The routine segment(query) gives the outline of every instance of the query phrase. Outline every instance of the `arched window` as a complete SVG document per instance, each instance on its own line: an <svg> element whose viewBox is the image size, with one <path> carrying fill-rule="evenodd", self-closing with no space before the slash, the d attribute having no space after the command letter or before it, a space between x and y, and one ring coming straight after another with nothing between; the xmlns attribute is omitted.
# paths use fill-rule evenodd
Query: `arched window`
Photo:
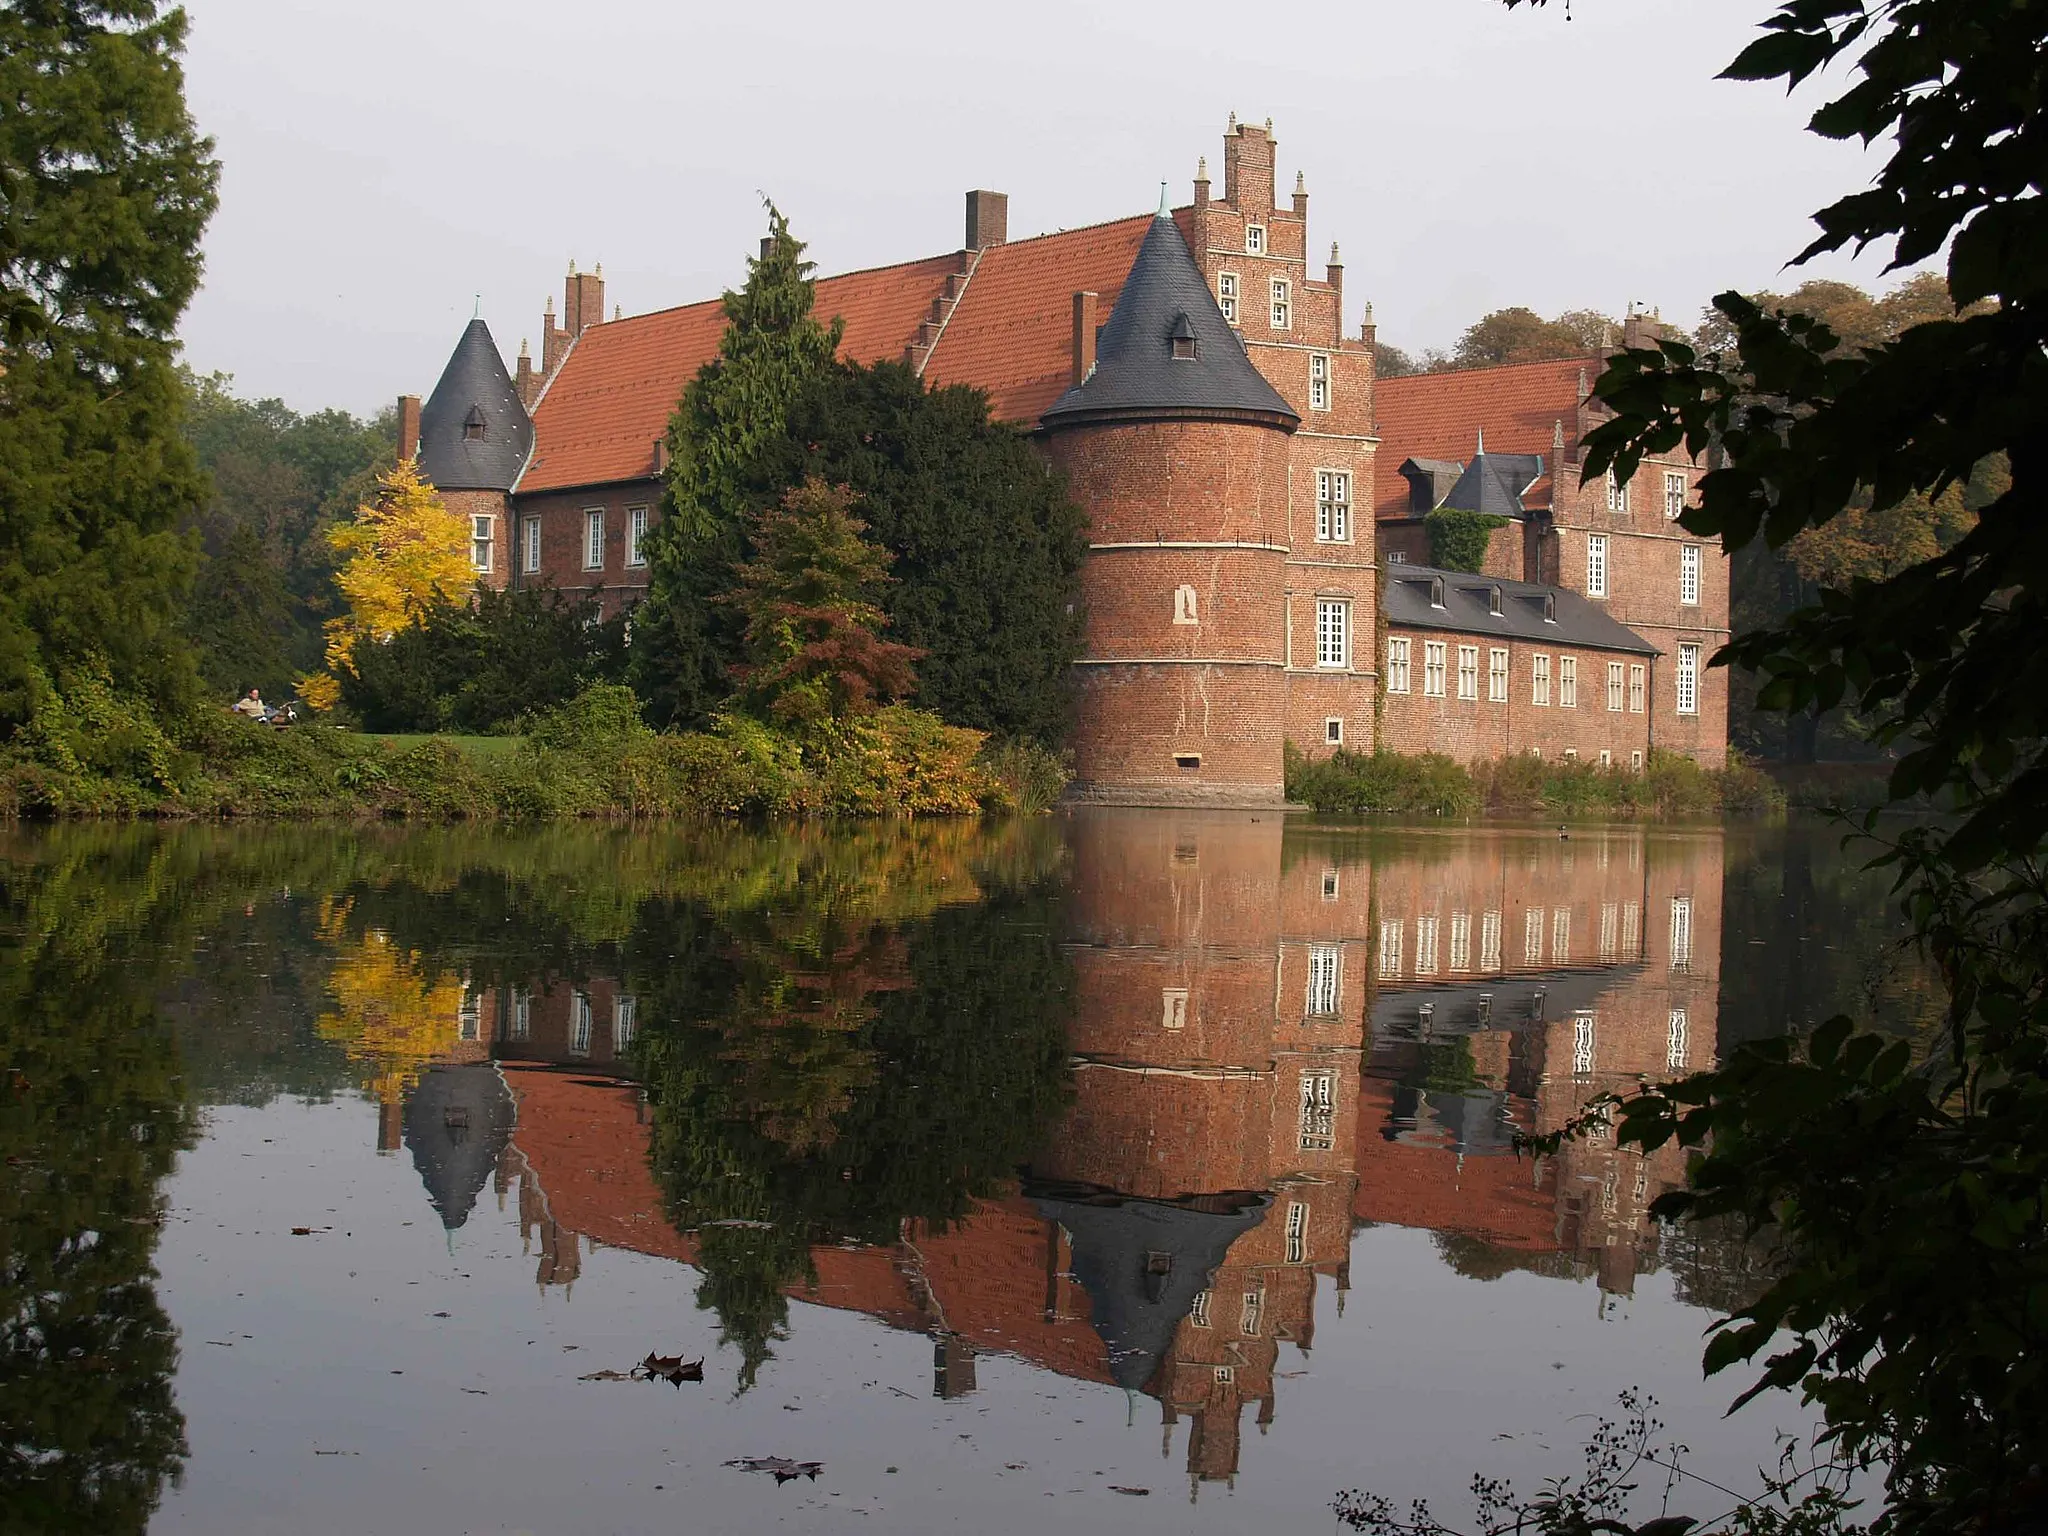
<svg viewBox="0 0 2048 1536"><path fill-rule="evenodd" d="M1489 613L1495 617L1503 616L1503 606L1502 589L1497 585L1490 587L1489 596Z"/></svg>
<svg viewBox="0 0 2048 1536"><path fill-rule="evenodd" d="M1544 622L1549 623L1556 623L1556 596L1554 592L1546 592L1544 598Z"/></svg>

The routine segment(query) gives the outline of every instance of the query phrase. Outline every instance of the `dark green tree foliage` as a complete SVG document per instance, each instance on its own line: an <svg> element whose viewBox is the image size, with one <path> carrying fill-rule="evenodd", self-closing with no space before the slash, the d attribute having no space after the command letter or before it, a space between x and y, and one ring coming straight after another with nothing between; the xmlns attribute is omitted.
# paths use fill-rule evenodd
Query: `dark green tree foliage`
<svg viewBox="0 0 2048 1536"><path fill-rule="evenodd" d="M738 618L715 600L730 587L733 568L745 557L746 470L759 450L783 431L790 402L834 359L842 324L821 324L814 316L813 268L780 211L769 203L770 234L760 255L749 259L746 285L722 298L727 322L718 354L691 383L670 423L666 440L670 461L663 515L648 538L649 589L635 616L634 685L657 723L685 725L702 723L731 690L729 665L739 652Z"/></svg>
<svg viewBox="0 0 2048 1536"><path fill-rule="evenodd" d="M1808 254L1878 244L1904 266L1947 252L1947 295L1962 317L1927 321L1858 353L1812 316L1778 313L1732 292L1715 300L1740 346L1740 371L1677 341L1618 355L1594 388L1617 414L1589 438L1588 476L1676 447L1721 453L1684 525L1739 549L1760 538L1778 549L1857 502L1888 508L1917 493L1932 502L2002 454L2011 478L1954 546L1893 573L1830 589L1768 629L1739 634L1721 658L1763 673L1760 708L1830 709L1853 692L1880 739L1908 747L1891 778L1894 797L1938 791L1961 802L1960 825L1917 826L1900 835L1894 863L1908 912L1948 991L1943 1032L1928 1055L1835 1020L1807 1041L1750 1044L1718 1070L1622 1103L1622 1142L1702 1148L1688 1190L1659 1203L1663 1214L1730 1214L1782 1239L1786 1271L1755 1304L1725 1320L1707 1352L1711 1370L1770 1353L1759 1387L1799 1387L1823 1409L1834 1446L1887 1467L1885 1530L2021 1530L2048 1504L2048 1224L2042 1212L2048 1181L2048 890L2040 874L2048 801L2048 200L2041 195L2048 125L2048 0L1784 0L1728 75L1795 84L1838 62L1852 81L1813 115L1815 133L1888 146L1876 181L1821 211Z"/></svg>
<svg viewBox="0 0 2048 1536"><path fill-rule="evenodd" d="M1477 574L1482 571L1491 535L1497 529L1507 526L1510 520L1504 516L1457 508L1443 507L1430 512L1423 522L1430 542L1431 563L1438 568Z"/></svg>
<svg viewBox="0 0 2048 1536"><path fill-rule="evenodd" d="M471 604L441 604L383 643L360 642L353 653L355 676L342 675L342 700L366 728L374 731L491 733L510 729L525 715L559 707L593 683L622 681L626 666L625 618L602 619L596 597L570 597L547 587L498 590L479 587Z"/></svg>
<svg viewBox="0 0 2048 1536"><path fill-rule="evenodd" d="M74 668L104 673L120 692L171 708L191 697L195 677L178 619L193 560L178 528L203 502L204 484L179 430L181 392L173 361L173 331L200 278L200 235L215 206L216 165L186 111L180 65L186 18L149 0L36 0L0 9L0 285L0 731L20 726Z"/></svg>
<svg viewBox="0 0 2048 1536"><path fill-rule="evenodd" d="M0 1528L20 1532L142 1533L166 1480L178 1477L185 1455L184 1424L172 1395L178 1337L154 1292L152 1258L162 1213L161 1182L194 1131L174 1038L151 1005L156 944L123 929L163 893L131 838L111 860L89 845L35 867L0 866L0 932L15 937L0 947L0 1392Z"/></svg>
<svg viewBox="0 0 2048 1536"><path fill-rule="evenodd" d="M370 422L333 409L308 414L293 412L278 399L244 400L234 395L227 375L186 375L186 434L212 484L211 496L193 522L200 536L200 562L190 604L189 625L206 685L216 695L238 694L255 685L271 698L288 694L293 678L320 667L323 649L321 626L333 607L333 553L324 536L327 528L372 494L374 471L393 462L396 424L389 411Z"/></svg>
<svg viewBox="0 0 2048 1536"><path fill-rule="evenodd" d="M1069 670L1081 647L1079 572L1085 552L1085 518L1061 480L1016 428L991 419L985 394L962 386L929 387L901 363L841 364L822 371L790 406L786 430L763 444L742 476L748 496L763 506L812 475L853 489L871 537L894 555L893 580L881 599L893 639L921 650L917 703L955 724L1057 744L1069 723Z"/></svg>

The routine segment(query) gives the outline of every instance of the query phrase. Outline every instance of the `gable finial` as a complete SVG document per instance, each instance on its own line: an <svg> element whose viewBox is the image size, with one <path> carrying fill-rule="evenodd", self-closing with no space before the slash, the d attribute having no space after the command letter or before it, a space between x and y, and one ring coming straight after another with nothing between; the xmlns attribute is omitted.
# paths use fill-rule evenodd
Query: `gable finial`
<svg viewBox="0 0 2048 1536"><path fill-rule="evenodd" d="M480 293L474 295L473 311L472 320L480 319L481 315L481 300Z"/></svg>

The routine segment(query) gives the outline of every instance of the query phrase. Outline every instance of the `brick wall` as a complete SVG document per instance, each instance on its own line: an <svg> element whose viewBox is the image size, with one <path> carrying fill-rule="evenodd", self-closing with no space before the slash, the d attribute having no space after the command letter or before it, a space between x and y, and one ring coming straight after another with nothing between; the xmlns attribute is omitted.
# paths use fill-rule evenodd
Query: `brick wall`
<svg viewBox="0 0 2048 1536"><path fill-rule="evenodd" d="M646 564L628 564L628 532L633 509L645 509L650 529L659 518L661 482L649 480L606 486L523 495L513 498L511 538L517 543L506 555L516 586L549 585L569 594L600 593L604 612L609 616L645 596L648 575ZM602 560L594 567L588 562L586 543L589 514L603 514ZM527 548L536 518L540 535L538 571L528 570Z"/></svg>
<svg viewBox="0 0 2048 1536"><path fill-rule="evenodd" d="M1399 629L1386 636L1390 646L1405 641L1408 653L1408 691L1385 693L1381 740L1392 750L1406 753L1441 752L1466 763L1534 750L1549 761L1575 754L1582 760L1599 761L1604 750L1615 764L1640 766L1632 754L1646 754L1654 736L1649 704L1656 657L1571 648L1448 631ZM1490 700L1490 669L1493 650L1508 650L1508 696L1503 703ZM1444 645L1444 696L1427 695L1427 645ZM1459 654L1466 646L1476 651L1476 699L1459 698ZM1629 668L1643 667L1644 712L1630 712ZM1539 656L1549 665L1548 705L1536 704L1535 671ZM1621 710L1609 709L1608 667L1622 665ZM1567 661L1576 667L1575 703L1567 708L1563 683Z"/></svg>

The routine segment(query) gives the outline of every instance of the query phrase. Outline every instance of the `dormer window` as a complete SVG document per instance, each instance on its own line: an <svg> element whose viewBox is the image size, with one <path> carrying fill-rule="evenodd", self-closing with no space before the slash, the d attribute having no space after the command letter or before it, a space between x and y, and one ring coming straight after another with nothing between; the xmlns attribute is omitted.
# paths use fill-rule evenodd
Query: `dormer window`
<svg viewBox="0 0 2048 1536"><path fill-rule="evenodd" d="M1544 596L1544 622L1556 624L1556 596L1554 592L1546 592Z"/></svg>
<svg viewBox="0 0 2048 1536"><path fill-rule="evenodd" d="M1442 577L1433 577L1431 583L1430 603L1433 608L1440 609L1445 608L1445 584Z"/></svg>
<svg viewBox="0 0 2048 1536"><path fill-rule="evenodd" d="M466 441L483 441L485 437L485 420L478 406L473 404L463 423L463 436Z"/></svg>
<svg viewBox="0 0 2048 1536"><path fill-rule="evenodd" d="M1503 599L1502 590L1497 584L1489 588L1489 614L1494 617L1501 617L1503 613Z"/></svg>
<svg viewBox="0 0 2048 1536"><path fill-rule="evenodd" d="M1183 311L1176 318L1170 334L1170 352L1173 360L1196 360L1198 349L1197 337L1189 317Z"/></svg>

